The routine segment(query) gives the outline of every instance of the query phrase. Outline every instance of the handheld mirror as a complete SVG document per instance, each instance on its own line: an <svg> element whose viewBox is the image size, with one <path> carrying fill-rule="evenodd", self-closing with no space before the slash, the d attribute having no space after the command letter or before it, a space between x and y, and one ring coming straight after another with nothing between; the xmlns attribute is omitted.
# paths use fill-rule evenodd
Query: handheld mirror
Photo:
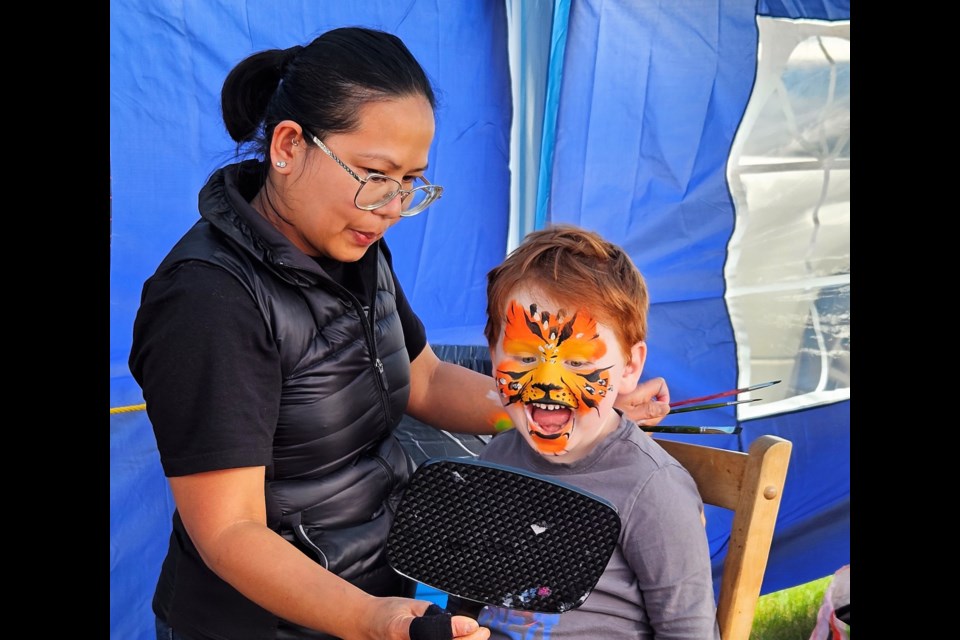
<svg viewBox="0 0 960 640"><path fill-rule="evenodd" d="M580 606L596 585L618 542L621 524L616 508L609 501L566 484L518 469L467 458L435 458L422 463L414 473L400 503L387 542L387 561L401 575L460 598L480 603L538 612L561 613Z"/></svg>

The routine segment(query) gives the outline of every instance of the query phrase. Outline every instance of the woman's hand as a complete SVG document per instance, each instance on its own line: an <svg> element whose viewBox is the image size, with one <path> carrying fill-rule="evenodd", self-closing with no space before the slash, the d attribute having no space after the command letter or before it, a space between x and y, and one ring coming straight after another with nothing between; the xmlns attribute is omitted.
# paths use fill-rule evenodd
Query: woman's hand
<svg viewBox="0 0 960 640"><path fill-rule="evenodd" d="M487 640L490 636L490 631L484 627L480 627L476 620L465 616L452 616L452 627L454 640Z"/></svg>
<svg viewBox="0 0 960 640"><path fill-rule="evenodd" d="M490 636L489 630L479 626L476 620L470 617L450 614L436 605L423 601L400 598L379 598L376 612L384 617L380 622L388 632L388 638L419 640L487 640Z"/></svg>
<svg viewBox="0 0 960 640"><path fill-rule="evenodd" d="M639 383L634 390L626 394L620 394L613 405L622 411L626 416L642 426L655 426L670 412L669 404L670 400L669 390L665 378L657 377Z"/></svg>

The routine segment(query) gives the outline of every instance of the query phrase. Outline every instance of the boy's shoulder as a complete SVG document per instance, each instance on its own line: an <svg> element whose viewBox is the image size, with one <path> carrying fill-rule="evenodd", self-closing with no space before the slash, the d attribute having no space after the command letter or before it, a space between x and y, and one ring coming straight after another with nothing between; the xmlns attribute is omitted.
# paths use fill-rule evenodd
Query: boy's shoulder
<svg viewBox="0 0 960 640"><path fill-rule="evenodd" d="M508 430L496 433L484 446L481 450L478 457L482 460L487 459L498 453L504 452L512 446L520 445L527 446L514 427Z"/></svg>
<svg viewBox="0 0 960 640"><path fill-rule="evenodd" d="M677 463L666 450L661 447L657 441L644 431L633 421L625 417L621 417L621 422L616 432L612 435L612 439L603 449L600 453L606 457L625 456L635 459L627 462L627 464L633 464L637 462L647 462L650 466L659 467Z"/></svg>

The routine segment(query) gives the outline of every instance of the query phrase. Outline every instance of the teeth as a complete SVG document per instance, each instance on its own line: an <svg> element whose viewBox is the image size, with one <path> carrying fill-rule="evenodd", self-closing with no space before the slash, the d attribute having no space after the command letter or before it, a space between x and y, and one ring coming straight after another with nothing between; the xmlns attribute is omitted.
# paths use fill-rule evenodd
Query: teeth
<svg viewBox="0 0 960 640"><path fill-rule="evenodd" d="M531 403L531 405L537 408L545 410L550 410L550 411L563 409L567 408L562 406L553 404L547 404L535 402Z"/></svg>

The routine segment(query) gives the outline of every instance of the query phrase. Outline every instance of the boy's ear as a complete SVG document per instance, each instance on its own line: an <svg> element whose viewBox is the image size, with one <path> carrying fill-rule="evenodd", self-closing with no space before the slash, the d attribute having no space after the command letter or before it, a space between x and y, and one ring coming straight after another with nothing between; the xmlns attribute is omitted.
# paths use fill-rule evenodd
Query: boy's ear
<svg viewBox="0 0 960 640"><path fill-rule="evenodd" d="M644 341L639 341L632 346L630 350L630 356L626 363L620 382L617 389L618 393L627 393L634 390L639 381L644 366L647 353L647 348Z"/></svg>

